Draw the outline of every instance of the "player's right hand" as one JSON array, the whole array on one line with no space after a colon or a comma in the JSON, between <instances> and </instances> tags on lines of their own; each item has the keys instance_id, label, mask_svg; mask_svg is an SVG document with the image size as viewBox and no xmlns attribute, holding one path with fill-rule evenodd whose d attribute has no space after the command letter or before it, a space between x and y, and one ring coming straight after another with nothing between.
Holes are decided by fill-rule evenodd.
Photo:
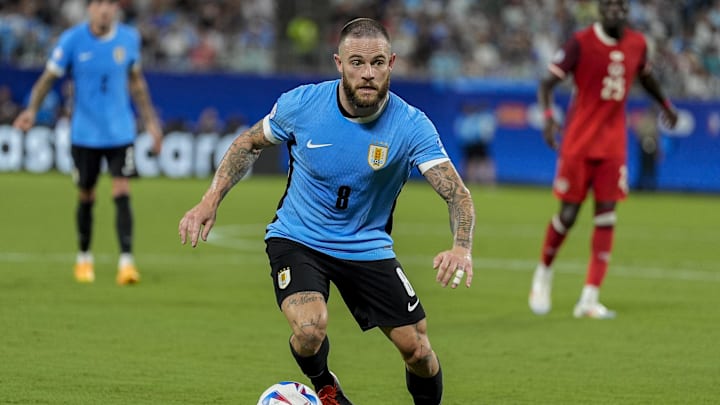
<instances>
[{"instance_id":1,"label":"player's right hand","mask_svg":"<svg viewBox=\"0 0 720 405\"><path fill-rule=\"evenodd\" d=\"M200 238L204 241L207 241L208 236L216 220L216 212L217 208L208 203L207 201L203 200L185 214L179 223L178 230L181 242L184 246L189 238L192 248L196 247Z\"/></svg>"},{"instance_id":2,"label":"player's right hand","mask_svg":"<svg viewBox=\"0 0 720 405\"><path fill-rule=\"evenodd\" d=\"M557 135L560 129L559 124L552 118L548 118L545 122L543 130L543 137L545 141L553 150L557 150L559 146Z\"/></svg>"},{"instance_id":3,"label":"player's right hand","mask_svg":"<svg viewBox=\"0 0 720 405\"><path fill-rule=\"evenodd\" d=\"M445 287L449 284L452 278L451 288L454 289L461 283L463 276L467 276L465 285L469 288L471 285L473 277L473 267L472 256L469 250L461 247L453 247L452 249L441 252L436 255L433 260L433 268L437 270L436 281Z\"/></svg>"},{"instance_id":4,"label":"player's right hand","mask_svg":"<svg viewBox=\"0 0 720 405\"><path fill-rule=\"evenodd\" d=\"M146 125L147 132L151 135L153 142L151 151L154 156L160 155L162 149L163 135L161 127L157 120L150 120Z\"/></svg>"},{"instance_id":5,"label":"player's right hand","mask_svg":"<svg viewBox=\"0 0 720 405\"><path fill-rule=\"evenodd\" d=\"M25 109L17 116L13 123L14 127L23 131L27 131L31 129L35 123L36 115L34 112L28 109Z\"/></svg>"}]
</instances>

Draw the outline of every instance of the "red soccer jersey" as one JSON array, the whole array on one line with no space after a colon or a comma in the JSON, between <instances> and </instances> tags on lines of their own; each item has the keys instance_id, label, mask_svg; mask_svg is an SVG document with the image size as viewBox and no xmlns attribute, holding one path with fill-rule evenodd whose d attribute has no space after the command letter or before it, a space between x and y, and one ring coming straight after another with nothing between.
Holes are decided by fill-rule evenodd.
<instances>
[{"instance_id":1,"label":"red soccer jersey","mask_svg":"<svg viewBox=\"0 0 720 405\"><path fill-rule=\"evenodd\" d=\"M598 22L576 33L564 46L549 66L549 70L558 77L565 78L568 73L573 73L575 89L568 111L560 155L594 159L617 158L626 159L626 130L625 121L627 96L635 76L640 72L649 68L647 62L647 47L644 35L626 27L620 40L616 40L605 33Z\"/></svg>"}]
</instances>

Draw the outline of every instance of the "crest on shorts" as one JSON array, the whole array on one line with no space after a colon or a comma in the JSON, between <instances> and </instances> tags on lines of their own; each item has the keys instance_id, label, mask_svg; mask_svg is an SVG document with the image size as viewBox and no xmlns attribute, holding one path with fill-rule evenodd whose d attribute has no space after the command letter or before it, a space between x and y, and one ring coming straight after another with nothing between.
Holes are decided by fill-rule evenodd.
<instances>
[{"instance_id":1,"label":"crest on shorts","mask_svg":"<svg viewBox=\"0 0 720 405\"><path fill-rule=\"evenodd\" d=\"M279 289L285 289L290 284L291 280L291 278L290 267L284 267L279 271L277 276Z\"/></svg>"},{"instance_id":2,"label":"crest on shorts","mask_svg":"<svg viewBox=\"0 0 720 405\"><path fill-rule=\"evenodd\" d=\"M554 187L556 191L560 194L564 194L568 192L570 186L569 181L569 180L563 177L558 177L554 182Z\"/></svg>"},{"instance_id":3,"label":"crest on shorts","mask_svg":"<svg viewBox=\"0 0 720 405\"><path fill-rule=\"evenodd\" d=\"M389 147L385 144L371 144L369 148L368 155L368 163L373 170L378 170L384 166L387 161L388 151Z\"/></svg>"},{"instance_id":4,"label":"crest on shorts","mask_svg":"<svg viewBox=\"0 0 720 405\"><path fill-rule=\"evenodd\" d=\"M125 48L121 46L118 46L114 48L113 53L113 57L116 63L121 65L124 61L126 56L126 52Z\"/></svg>"}]
</instances>

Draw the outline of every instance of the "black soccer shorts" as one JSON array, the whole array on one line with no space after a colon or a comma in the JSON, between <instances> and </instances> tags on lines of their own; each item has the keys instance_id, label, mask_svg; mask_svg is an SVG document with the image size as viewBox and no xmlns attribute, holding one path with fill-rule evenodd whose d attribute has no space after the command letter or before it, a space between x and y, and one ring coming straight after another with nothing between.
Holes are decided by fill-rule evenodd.
<instances>
[{"instance_id":1,"label":"black soccer shorts","mask_svg":"<svg viewBox=\"0 0 720 405\"><path fill-rule=\"evenodd\" d=\"M71 149L74 165L74 178L77 185L80 189L88 190L94 188L102 169L103 158L106 161L108 170L112 177L124 177L126 178L137 177L134 154L134 145L130 144L118 147L102 149L77 146L73 145Z\"/></svg>"},{"instance_id":2,"label":"black soccer shorts","mask_svg":"<svg viewBox=\"0 0 720 405\"><path fill-rule=\"evenodd\" d=\"M303 291L312 291L321 293L327 302L330 292L330 281L334 284L358 324L363 331L378 327L395 327L415 324L425 318L425 313L418 297L404 273L400 264L395 258L375 261L355 261L339 259L317 251L299 243L284 238L271 238L266 241L266 250L271 266L271 276L273 281L278 307L290 295Z\"/></svg>"}]
</instances>

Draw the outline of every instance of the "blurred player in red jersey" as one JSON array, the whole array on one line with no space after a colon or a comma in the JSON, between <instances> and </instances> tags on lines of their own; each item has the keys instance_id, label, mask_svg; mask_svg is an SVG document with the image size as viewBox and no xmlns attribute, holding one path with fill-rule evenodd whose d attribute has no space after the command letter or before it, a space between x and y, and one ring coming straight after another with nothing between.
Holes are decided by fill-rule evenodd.
<instances>
[{"instance_id":1,"label":"blurred player in red jersey","mask_svg":"<svg viewBox=\"0 0 720 405\"><path fill-rule=\"evenodd\" d=\"M616 202L625 198L628 192L627 166L626 101L632 83L636 76L642 86L662 107L663 118L667 126L674 127L678 118L676 111L664 95L652 74L647 58L648 49L644 35L626 27L629 6L627 0L598 0L600 21L574 34L557 54L549 67L549 75L541 81L538 91L539 104L544 110L545 123L543 137L550 147L559 150L556 176L553 187L554 194L561 202L559 212L554 215L547 228L540 261L534 273L528 304L534 313L542 315L550 311L553 272L551 266L568 232L574 224L581 206L591 188L595 199L593 232L590 258L585 285L573 313L578 318L610 319L616 315L599 302L598 295L611 256ZM575 90L568 112L562 143L558 143L556 136L560 128L552 112L552 90L570 74L574 77Z\"/></svg>"}]
</instances>

